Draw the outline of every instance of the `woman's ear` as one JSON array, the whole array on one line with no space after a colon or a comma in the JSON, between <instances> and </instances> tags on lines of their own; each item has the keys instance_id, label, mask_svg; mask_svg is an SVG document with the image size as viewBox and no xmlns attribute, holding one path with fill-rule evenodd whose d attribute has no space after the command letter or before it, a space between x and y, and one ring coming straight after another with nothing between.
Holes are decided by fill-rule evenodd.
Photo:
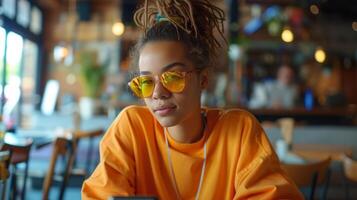
<instances>
[{"instance_id":1,"label":"woman's ear","mask_svg":"<svg viewBox=\"0 0 357 200\"><path fill-rule=\"evenodd\" d=\"M202 90L206 89L208 85L209 73L208 69L205 69L201 71L200 76L200 82L201 90Z\"/></svg>"}]
</instances>

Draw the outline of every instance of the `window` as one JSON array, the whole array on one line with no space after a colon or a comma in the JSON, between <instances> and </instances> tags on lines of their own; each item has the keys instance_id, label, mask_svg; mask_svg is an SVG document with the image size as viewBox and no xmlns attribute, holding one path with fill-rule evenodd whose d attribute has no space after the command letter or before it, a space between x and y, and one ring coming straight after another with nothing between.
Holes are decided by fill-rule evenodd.
<instances>
[{"instance_id":1,"label":"window","mask_svg":"<svg viewBox=\"0 0 357 200\"><path fill-rule=\"evenodd\" d=\"M18 3L18 10L17 19L16 19L18 24L22 25L24 27L28 27L30 22L30 3L26 0L19 0Z\"/></svg>"},{"instance_id":2,"label":"window","mask_svg":"<svg viewBox=\"0 0 357 200\"><path fill-rule=\"evenodd\" d=\"M15 125L20 127L22 123L19 119L22 119L25 110L32 112L34 108L33 100L35 99L38 87L37 78L37 74L39 66L39 54L41 46L43 17L42 10L37 5L35 1L27 0L1 0L3 17L0 26L0 103L0 110L6 124L9 128Z\"/></svg>"},{"instance_id":3,"label":"window","mask_svg":"<svg viewBox=\"0 0 357 200\"><path fill-rule=\"evenodd\" d=\"M37 72L38 54L38 46L33 42L29 40L25 40L24 42L23 55L23 63L26 63L26 65L23 65L22 71L21 82L22 100L23 98L22 104L22 108L23 114L31 113L33 112L35 108L33 102L35 98L36 94L36 83L37 77L36 70Z\"/></svg>"},{"instance_id":4,"label":"window","mask_svg":"<svg viewBox=\"0 0 357 200\"><path fill-rule=\"evenodd\" d=\"M18 105L19 100L21 95L20 85L21 85L20 71L22 55L23 43L23 38L19 35L13 32L9 32L7 36L7 40L6 41L7 45L6 52L6 74L5 79L6 81L4 89L4 93L5 101L3 109L3 114L5 122L7 121L12 123L14 116L18 113L14 112Z\"/></svg>"},{"instance_id":5,"label":"window","mask_svg":"<svg viewBox=\"0 0 357 200\"><path fill-rule=\"evenodd\" d=\"M0 88L1 86L0 95L1 93L2 87L1 87L3 80L4 63L5 44L5 42L6 32L4 28L0 27Z\"/></svg>"},{"instance_id":6,"label":"window","mask_svg":"<svg viewBox=\"0 0 357 200\"><path fill-rule=\"evenodd\" d=\"M3 6L3 11L4 15L10 18L14 18L15 16L16 0L3 0L2 4Z\"/></svg>"},{"instance_id":7,"label":"window","mask_svg":"<svg viewBox=\"0 0 357 200\"><path fill-rule=\"evenodd\" d=\"M31 20L30 29L33 33L38 34L42 32L42 15L40 10L35 6L33 6L31 13Z\"/></svg>"}]
</instances>

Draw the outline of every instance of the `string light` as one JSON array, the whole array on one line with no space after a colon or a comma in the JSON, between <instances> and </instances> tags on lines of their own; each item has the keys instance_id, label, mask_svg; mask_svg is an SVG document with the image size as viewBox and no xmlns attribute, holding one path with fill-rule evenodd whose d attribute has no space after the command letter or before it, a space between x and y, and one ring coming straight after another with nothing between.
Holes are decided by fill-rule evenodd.
<instances>
[{"instance_id":1,"label":"string light","mask_svg":"<svg viewBox=\"0 0 357 200\"><path fill-rule=\"evenodd\" d=\"M117 22L113 24L112 29L112 33L117 36L121 36L124 32L125 31L125 27L123 23L121 22Z\"/></svg>"},{"instance_id":2,"label":"string light","mask_svg":"<svg viewBox=\"0 0 357 200\"><path fill-rule=\"evenodd\" d=\"M316 61L320 63L323 63L324 62L326 58L326 54L324 50L321 48L317 48L315 52L315 55L314 56Z\"/></svg>"},{"instance_id":3,"label":"string light","mask_svg":"<svg viewBox=\"0 0 357 200\"><path fill-rule=\"evenodd\" d=\"M317 5L314 4L310 6L310 12L315 15L318 15L319 13L319 9Z\"/></svg>"},{"instance_id":4,"label":"string light","mask_svg":"<svg viewBox=\"0 0 357 200\"><path fill-rule=\"evenodd\" d=\"M289 43L293 41L294 39L294 35L292 31L290 29L286 28L285 28L282 33L281 36L282 40L285 42Z\"/></svg>"},{"instance_id":5,"label":"string light","mask_svg":"<svg viewBox=\"0 0 357 200\"><path fill-rule=\"evenodd\" d=\"M71 73L67 75L66 78L66 82L70 85L72 85L76 83L76 76L72 73Z\"/></svg>"},{"instance_id":6,"label":"string light","mask_svg":"<svg viewBox=\"0 0 357 200\"><path fill-rule=\"evenodd\" d=\"M353 21L355 22L352 22L352 29L357 32L357 21Z\"/></svg>"},{"instance_id":7,"label":"string light","mask_svg":"<svg viewBox=\"0 0 357 200\"><path fill-rule=\"evenodd\" d=\"M55 46L54 50L53 54L54 52L54 58L56 62L60 62L65 59L68 55L69 54L69 50L66 46L60 45L56 45L58 46Z\"/></svg>"}]
</instances>

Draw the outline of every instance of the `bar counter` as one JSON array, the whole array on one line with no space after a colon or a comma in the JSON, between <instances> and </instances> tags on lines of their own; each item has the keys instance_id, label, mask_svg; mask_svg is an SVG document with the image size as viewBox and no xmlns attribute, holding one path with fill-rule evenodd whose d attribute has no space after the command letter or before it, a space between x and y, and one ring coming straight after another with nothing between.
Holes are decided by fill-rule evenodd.
<instances>
[{"instance_id":1,"label":"bar counter","mask_svg":"<svg viewBox=\"0 0 357 200\"><path fill-rule=\"evenodd\" d=\"M291 117L295 119L299 123L314 125L356 125L357 121L357 106L350 106L346 107L319 107L308 110L302 107L298 107L290 109L256 109L242 108L248 110L256 116L261 122L266 121L275 121L280 118L285 117Z\"/></svg>"}]
</instances>

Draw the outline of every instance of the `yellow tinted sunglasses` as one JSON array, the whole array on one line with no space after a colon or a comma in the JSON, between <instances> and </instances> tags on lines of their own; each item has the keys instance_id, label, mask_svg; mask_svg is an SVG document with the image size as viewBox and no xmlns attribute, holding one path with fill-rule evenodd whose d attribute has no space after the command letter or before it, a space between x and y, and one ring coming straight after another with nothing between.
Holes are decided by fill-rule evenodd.
<instances>
[{"instance_id":1,"label":"yellow tinted sunglasses","mask_svg":"<svg viewBox=\"0 0 357 200\"><path fill-rule=\"evenodd\" d=\"M178 93L183 91L185 87L186 83L186 75L193 72L200 71L196 69L195 70L187 71L169 71L165 72L160 75L160 81L165 88L169 91L174 93ZM142 98L146 98L150 97L153 93L155 86L155 79L153 75L141 75L132 79L128 84L128 85L132 91L137 97Z\"/></svg>"}]
</instances>

